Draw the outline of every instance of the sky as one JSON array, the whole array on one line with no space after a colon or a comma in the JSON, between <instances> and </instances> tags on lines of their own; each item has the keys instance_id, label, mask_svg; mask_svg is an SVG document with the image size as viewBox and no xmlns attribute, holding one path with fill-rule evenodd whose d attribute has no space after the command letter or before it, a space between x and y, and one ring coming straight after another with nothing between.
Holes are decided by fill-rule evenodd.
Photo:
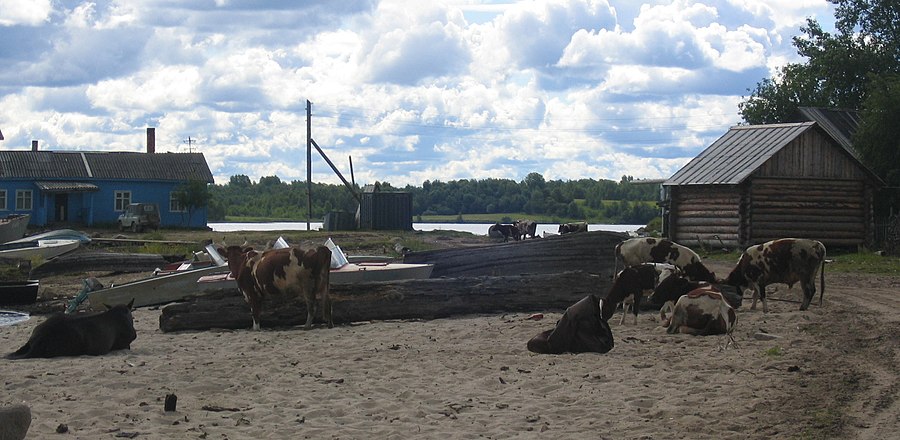
<instances>
[{"instance_id":1,"label":"sky","mask_svg":"<svg viewBox=\"0 0 900 440\"><path fill-rule=\"evenodd\" d=\"M791 42L809 17L833 30L833 7L825 0L681 0L647 1L585 0L506 1L126 0L118 1L0 0L0 133L0 150L29 150L34 139L44 151L146 151L146 127L155 127L157 152L203 152L217 183L226 184L232 175L277 176L283 181L306 180L307 101L311 101L311 136L345 177L361 185L387 181L396 187L434 181L498 178L520 181L534 171L548 180L667 178L741 120L737 105L764 78L772 77L780 65L800 61ZM340 184L339 178L313 149L313 182Z\"/></svg>"}]
</instances>

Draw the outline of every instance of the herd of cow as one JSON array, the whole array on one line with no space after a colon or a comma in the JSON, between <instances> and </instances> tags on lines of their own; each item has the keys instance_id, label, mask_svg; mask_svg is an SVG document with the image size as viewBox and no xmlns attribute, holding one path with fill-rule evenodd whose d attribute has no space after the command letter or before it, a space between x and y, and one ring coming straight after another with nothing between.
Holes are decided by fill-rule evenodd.
<instances>
[{"instance_id":1,"label":"herd of cow","mask_svg":"<svg viewBox=\"0 0 900 440\"><path fill-rule=\"evenodd\" d=\"M768 242L747 248L726 278L718 279L702 262L698 255L690 249L669 240L650 238L633 238L619 243L615 249L617 275L601 304L602 318L611 318L619 304L623 305L623 324L627 306L630 302L636 323L638 308L645 294L649 293L648 302L660 310L660 320L669 333L685 333L699 335L728 334L732 332L737 319L735 311L741 305L744 291L752 291L752 309L756 309L757 297L762 303L764 312L768 312L766 297L766 285L781 283L791 286L799 282L803 292L800 310L807 309L816 292L815 282L816 274L820 275L820 306L824 290L825 246L817 240L785 238ZM617 271L620 260L624 266L623 270Z\"/></svg>"},{"instance_id":2,"label":"herd of cow","mask_svg":"<svg viewBox=\"0 0 900 440\"><path fill-rule=\"evenodd\" d=\"M506 242L510 239L517 241L529 238L527 237L536 238L537 223L531 220L523 220L521 219L509 224L496 223L488 228L488 236ZM586 222L576 222L572 223L559 224L558 234L564 234L588 231L588 226Z\"/></svg>"},{"instance_id":3,"label":"herd of cow","mask_svg":"<svg viewBox=\"0 0 900 440\"><path fill-rule=\"evenodd\" d=\"M758 297L762 301L764 313L768 311L765 293L766 286L774 283L801 284L804 296L800 308L806 310L815 294L815 275L821 274L820 306L824 289L825 248L820 241L802 239L780 239L748 248L741 256L736 266L725 279L718 279L703 264L695 252L670 240L650 238L632 238L619 243L615 248L617 274L609 291L596 303L604 327L620 304L631 303L636 322L638 309L646 292L652 292L647 301L660 307L662 320L670 333L687 333L699 335L731 333L736 321L735 309L740 306L744 290L753 290L753 310ZM298 248L274 249L259 252L244 246L228 246L217 250L227 258L228 265L250 307L254 330L259 330L260 311L265 295L288 294L304 297L307 308L306 329L311 327L319 299L323 317L329 328L333 326L329 288L331 251L324 246L304 251ZM128 349L136 337L130 304L117 306L96 314L53 315L35 328L28 342L18 350L8 355L8 359L103 354L113 350ZM533 236L534 226L532 221L526 228ZM624 269L617 270L620 260Z\"/></svg>"}]
</instances>

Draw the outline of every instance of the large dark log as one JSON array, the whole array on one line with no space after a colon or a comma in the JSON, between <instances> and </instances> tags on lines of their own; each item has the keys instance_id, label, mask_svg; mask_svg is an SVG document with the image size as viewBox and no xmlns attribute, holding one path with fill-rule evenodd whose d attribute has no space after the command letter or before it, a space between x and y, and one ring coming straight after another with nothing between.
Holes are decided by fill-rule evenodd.
<instances>
[{"instance_id":1,"label":"large dark log","mask_svg":"<svg viewBox=\"0 0 900 440\"><path fill-rule=\"evenodd\" d=\"M577 270L609 276L614 273L614 246L629 237L625 234L607 231L564 234L541 239L531 239L494 245L436 250L410 253L404 256L404 263L429 263L435 265L431 278L446 277L497 276L527 274L554 273Z\"/></svg>"},{"instance_id":2,"label":"large dark log","mask_svg":"<svg viewBox=\"0 0 900 440\"><path fill-rule=\"evenodd\" d=\"M550 274L536 274L520 276L492 276L414 280L395 282L337 285L331 287L334 322L339 323L372 320L403 319L431 319L470 314L562 310L590 294L606 295L611 282L608 277L589 274L581 271ZM247 328L251 326L250 309L235 289L164 307L160 316L160 329L165 332L188 330L205 330L213 328ZM303 300L274 297L266 299L261 319L262 327L278 327L305 324L306 310Z\"/></svg>"},{"instance_id":3,"label":"large dark log","mask_svg":"<svg viewBox=\"0 0 900 440\"><path fill-rule=\"evenodd\" d=\"M675 220L677 227L692 226L730 226L735 227L739 226L739 219L736 215L731 217L725 218L690 217L680 217Z\"/></svg>"}]
</instances>

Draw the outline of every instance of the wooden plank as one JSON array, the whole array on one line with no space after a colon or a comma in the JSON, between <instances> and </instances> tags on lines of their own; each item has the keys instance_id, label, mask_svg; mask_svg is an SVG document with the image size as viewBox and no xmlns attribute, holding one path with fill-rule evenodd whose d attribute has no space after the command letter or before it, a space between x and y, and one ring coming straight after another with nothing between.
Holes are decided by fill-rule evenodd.
<instances>
[{"instance_id":1,"label":"wooden plank","mask_svg":"<svg viewBox=\"0 0 900 440\"><path fill-rule=\"evenodd\" d=\"M728 226L737 227L739 224L739 218L736 216L731 216L727 217L677 217L675 223L678 227L691 226L703 226L707 225L712 226Z\"/></svg>"},{"instance_id":2,"label":"wooden plank","mask_svg":"<svg viewBox=\"0 0 900 440\"><path fill-rule=\"evenodd\" d=\"M404 281L400 282L335 285L330 288L333 301L333 318L335 323L375 320L402 319L432 319L471 314L528 312L554 310L562 310L590 294L604 295L612 284L608 277L589 274L581 271L552 274L537 274L518 276L446 278ZM193 330L250 328L251 324L250 310L235 288L218 294L195 298L188 302L169 305L162 309L160 317L160 329L165 332ZM265 300L260 325L265 328L300 325L306 322L306 304L301 300L281 297L270 297Z\"/></svg>"}]
</instances>

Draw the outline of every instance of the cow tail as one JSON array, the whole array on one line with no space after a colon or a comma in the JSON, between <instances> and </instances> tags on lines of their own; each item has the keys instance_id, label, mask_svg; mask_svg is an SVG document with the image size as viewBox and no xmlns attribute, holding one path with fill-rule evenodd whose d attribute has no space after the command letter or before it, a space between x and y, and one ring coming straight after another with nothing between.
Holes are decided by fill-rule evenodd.
<instances>
[{"instance_id":1,"label":"cow tail","mask_svg":"<svg viewBox=\"0 0 900 440\"><path fill-rule=\"evenodd\" d=\"M820 298L819 305L822 306L823 302L823 298L825 287L825 279L824 275L825 267L825 258L823 258L821 263L820 274Z\"/></svg>"}]
</instances>

